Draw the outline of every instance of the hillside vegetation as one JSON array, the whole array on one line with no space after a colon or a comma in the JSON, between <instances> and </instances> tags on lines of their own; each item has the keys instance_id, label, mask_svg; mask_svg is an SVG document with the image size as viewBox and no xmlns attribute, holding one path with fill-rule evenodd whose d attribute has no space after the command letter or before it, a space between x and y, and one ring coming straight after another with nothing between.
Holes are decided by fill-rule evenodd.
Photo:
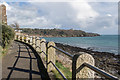
<instances>
[{"instance_id":1,"label":"hillside vegetation","mask_svg":"<svg viewBox=\"0 0 120 80\"><path fill-rule=\"evenodd\" d=\"M24 28L23 27L22 32L28 34L32 34L37 35L35 34L45 37L84 37L97 36L101 36L99 34L93 33L88 33L84 31L80 30L76 30L68 29L70 30L56 29L32 29L28 28Z\"/></svg>"}]
</instances>

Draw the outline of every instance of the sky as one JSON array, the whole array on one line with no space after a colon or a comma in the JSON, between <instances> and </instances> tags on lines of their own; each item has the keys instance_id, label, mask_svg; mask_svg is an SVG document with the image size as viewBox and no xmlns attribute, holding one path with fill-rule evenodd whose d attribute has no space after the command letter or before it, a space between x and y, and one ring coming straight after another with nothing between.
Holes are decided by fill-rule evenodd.
<instances>
[{"instance_id":1,"label":"sky","mask_svg":"<svg viewBox=\"0 0 120 80\"><path fill-rule=\"evenodd\" d=\"M34 2L30 1L28 2L1 2L1 3L6 5L7 9L7 12L8 24L11 24L15 22L19 23L20 27L23 28L32 28L47 29L51 29L55 28L62 29L72 29L83 30L83 31L96 33L103 34L109 34L109 35L113 34L118 34L118 2L90 2L86 1L82 2Z\"/></svg>"}]
</instances>

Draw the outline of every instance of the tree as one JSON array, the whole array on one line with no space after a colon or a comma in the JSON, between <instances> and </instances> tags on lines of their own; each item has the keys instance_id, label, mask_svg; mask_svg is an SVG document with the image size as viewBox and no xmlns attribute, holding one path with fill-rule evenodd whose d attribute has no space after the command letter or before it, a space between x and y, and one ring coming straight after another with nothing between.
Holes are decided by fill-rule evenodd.
<instances>
[{"instance_id":1,"label":"tree","mask_svg":"<svg viewBox=\"0 0 120 80\"><path fill-rule=\"evenodd\" d=\"M16 21L15 23L10 25L12 27L17 30L19 30L19 25Z\"/></svg>"}]
</instances>

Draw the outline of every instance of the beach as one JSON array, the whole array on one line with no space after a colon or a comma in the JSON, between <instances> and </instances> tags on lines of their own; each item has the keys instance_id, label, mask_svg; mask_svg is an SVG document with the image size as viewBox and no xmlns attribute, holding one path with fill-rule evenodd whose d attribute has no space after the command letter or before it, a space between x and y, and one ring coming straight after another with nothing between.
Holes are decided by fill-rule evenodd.
<instances>
[{"instance_id":1,"label":"beach","mask_svg":"<svg viewBox=\"0 0 120 80\"><path fill-rule=\"evenodd\" d=\"M106 52L102 52L90 50L84 48L76 47L72 46L59 43L56 43L56 46L61 49L67 52L68 52L73 55L76 54L80 54L80 52L85 52L90 54L94 57L95 61L95 66L113 75L118 77L119 79L120 77L120 55L116 55L113 53ZM71 66L71 60L69 58L61 59L65 57L64 56L60 57L60 54L59 56L59 60L64 60L62 61L65 66L69 67L70 64ZM98 74L96 74L96 76L101 76ZM59 52L57 51L57 53L61 53Z\"/></svg>"}]
</instances>

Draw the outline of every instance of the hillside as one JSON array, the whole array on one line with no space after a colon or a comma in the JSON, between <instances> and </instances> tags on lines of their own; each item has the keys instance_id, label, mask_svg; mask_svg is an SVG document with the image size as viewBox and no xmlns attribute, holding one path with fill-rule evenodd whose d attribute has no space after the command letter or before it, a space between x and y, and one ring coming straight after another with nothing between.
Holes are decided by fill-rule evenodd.
<instances>
[{"instance_id":1,"label":"hillside","mask_svg":"<svg viewBox=\"0 0 120 80\"><path fill-rule=\"evenodd\" d=\"M99 34L95 33L87 33L84 31L80 30L76 30L68 29L70 30L56 29L34 29L26 28L22 28L22 32L27 34L38 35L46 37L87 37L100 36Z\"/></svg>"}]
</instances>

